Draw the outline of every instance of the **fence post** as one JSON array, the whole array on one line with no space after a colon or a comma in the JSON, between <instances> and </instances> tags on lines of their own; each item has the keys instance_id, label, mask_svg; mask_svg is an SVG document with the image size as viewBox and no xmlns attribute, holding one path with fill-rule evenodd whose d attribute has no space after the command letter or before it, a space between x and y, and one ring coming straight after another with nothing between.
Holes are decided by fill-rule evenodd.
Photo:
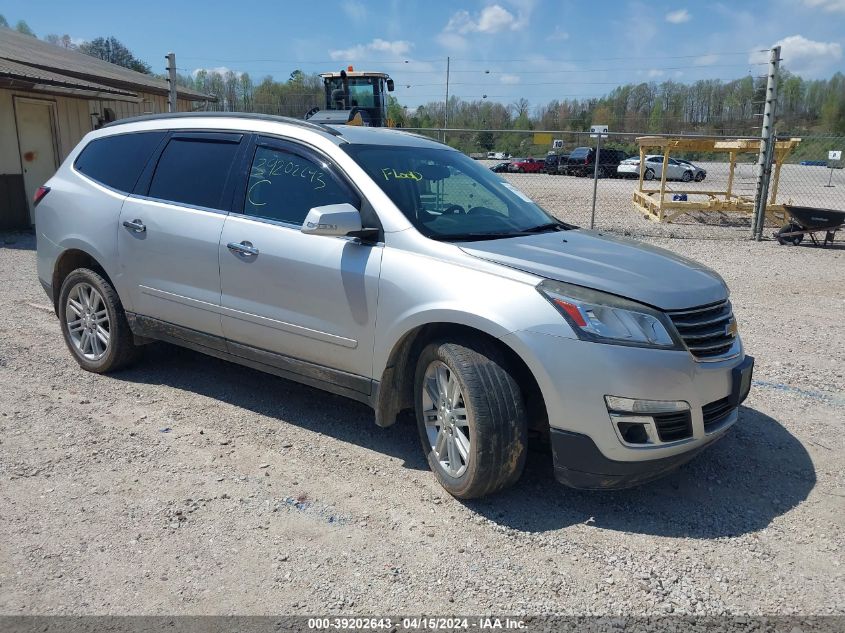
<instances>
[{"instance_id":1,"label":"fence post","mask_svg":"<svg viewBox=\"0 0 845 633\"><path fill-rule=\"evenodd\" d=\"M596 154L594 168L594 182L592 198L592 207L590 225L591 231L594 227L597 192L597 185L599 170L602 134L600 130L598 133Z\"/></svg>"},{"instance_id":2,"label":"fence post","mask_svg":"<svg viewBox=\"0 0 845 633\"><path fill-rule=\"evenodd\" d=\"M769 146L772 141L774 130L775 113L777 98L777 90L778 74L781 46L775 46L771 50L767 79L766 96L761 131L760 149L758 159L757 179L758 178L752 227L752 237L758 241L761 241L768 194L768 178L766 174L771 171L771 162L766 159L774 155L769 153Z\"/></svg>"}]
</instances>

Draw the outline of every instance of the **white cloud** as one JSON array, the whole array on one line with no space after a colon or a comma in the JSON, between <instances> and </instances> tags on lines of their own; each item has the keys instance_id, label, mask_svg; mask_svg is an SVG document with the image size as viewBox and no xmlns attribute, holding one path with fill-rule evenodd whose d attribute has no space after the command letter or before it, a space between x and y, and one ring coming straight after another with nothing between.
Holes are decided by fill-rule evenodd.
<instances>
[{"instance_id":1,"label":"white cloud","mask_svg":"<svg viewBox=\"0 0 845 633\"><path fill-rule=\"evenodd\" d=\"M366 6L357 0L345 0L341 5L342 10L351 21L358 23L363 23L367 18L367 14L368 14Z\"/></svg>"},{"instance_id":2,"label":"white cloud","mask_svg":"<svg viewBox=\"0 0 845 633\"><path fill-rule=\"evenodd\" d=\"M845 0L803 0L804 5L811 8L819 8L827 12L838 12L845 13Z\"/></svg>"},{"instance_id":3,"label":"white cloud","mask_svg":"<svg viewBox=\"0 0 845 633\"><path fill-rule=\"evenodd\" d=\"M505 73L500 76L500 81L502 84L506 84L510 85L519 84L522 79L517 75Z\"/></svg>"},{"instance_id":4,"label":"white cloud","mask_svg":"<svg viewBox=\"0 0 845 633\"><path fill-rule=\"evenodd\" d=\"M413 46L411 42L400 40L390 41L377 38L366 44L360 44L344 49L334 49L329 51L329 55L332 60L357 61L373 56L382 57L400 57L407 56Z\"/></svg>"},{"instance_id":5,"label":"white cloud","mask_svg":"<svg viewBox=\"0 0 845 633\"><path fill-rule=\"evenodd\" d=\"M474 32L492 34L507 30L520 30L527 26L527 15L520 13L519 17L515 16L509 11L498 4L485 6L475 17L465 10L458 11L452 15L444 28L444 32L452 32L462 34L466 34Z\"/></svg>"},{"instance_id":6,"label":"white cloud","mask_svg":"<svg viewBox=\"0 0 845 633\"><path fill-rule=\"evenodd\" d=\"M719 59L719 55L715 54L706 54L695 59L692 63L696 66L707 66L715 64Z\"/></svg>"},{"instance_id":7,"label":"white cloud","mask_svg":"<svg viewBox=\"0 0 845 633\"><path fill-rule=\"evenodd\" d=\"M224 75L229 72L233 72L238 79L244 73L241 71L234 71L228 67L224 66L217 66L219 67L207 68L198 68L194 69L191 73L192 76L195 77L202 71L206 71L209 75L215 73L222 75Z\"/></svg>"},{"instance_id":8,"label":"white cloud","mask_svg":"<svg viewBox=\"0 0 845 633\"><path fill-rule=\"evenodd\" d=\"M781 45L781 57L788 68L792 71L798 73L813 74L820 71L831 62L840 60L842 56L842 45L835 42L822 42L811 40L801 35L792 35L775 42L773 46ZM749 57L749 63L764 63L769 61L769 50L755 50Z\"/></svg>"},{"instance_id":9,"label":"white cloud","mask_svg":"<svg viewBox=\"0 0 845 633\"><path fill-rule=\"evenodd\" d=\"M665 20L670 23L677 24L688 22L691 18L689 12L685 9L682 9L670 12L665 15Z\"/></svg>"},{"instance_id":10,"label":"white cloud","mask_svg":"<svg viewBox=\"0 0 845 633\"><path fill-rule=\"evenodd\" d=\"M549 41L563 41L568 40L570 36L568 32L561 30L559 26L555 26L554 31L546 39Z\"/></svg>"},{"instance_id":11,"label":"white cloud","mask_svg":"<svg viewBox=\"0 0 845 633\"><path fill-rule=\"evenodd\" d=\"M647 76L651 78L661 77L664 73L664 71L659 69L651 69L647 72Z\"/></svg>"},{"instance_id":12,"label":"white cloud","mask_svg":"<svg viewBox=\"0 0 845 633\"><path fill-rule=\"evenodd\" d=\"M437 35L436 39L442 47L455 51L463 51L469 48L469 43L467 39L458 33L443 31Z\"/></svg>"}]
</instances>

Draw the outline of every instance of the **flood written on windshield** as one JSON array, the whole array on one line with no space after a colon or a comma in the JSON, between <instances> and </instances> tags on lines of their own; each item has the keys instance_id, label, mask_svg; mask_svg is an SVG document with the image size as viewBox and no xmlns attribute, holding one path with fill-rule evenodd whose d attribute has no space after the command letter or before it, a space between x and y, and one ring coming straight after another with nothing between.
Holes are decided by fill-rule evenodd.
<instances>
[{"instance_id":1,"label":"flood written on windshield","mask_svg":"<svg viewBox=\"0 0 845 633\"><path fill-rule=\"evenodd\" d=\"M342 146L375 181L420 232L433 239L448 240L492 239L518 236L542 231L569 228L547 213L516 188L463 154L454 150L431 148L352 144Z\"/></svg>"}]
</instances>

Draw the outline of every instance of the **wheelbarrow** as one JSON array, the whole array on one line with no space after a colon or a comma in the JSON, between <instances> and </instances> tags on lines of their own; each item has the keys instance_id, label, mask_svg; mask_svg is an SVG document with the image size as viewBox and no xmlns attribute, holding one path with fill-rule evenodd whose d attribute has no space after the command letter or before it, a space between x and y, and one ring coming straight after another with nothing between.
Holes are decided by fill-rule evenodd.
<instances>
[{"instance_id":1,"label":"wheelbarrow","mask_svg":"<svg viewBox=\"0 0 845 633\"><path fill-rule=\"evenodd\" d=\"M826 235L821 246L826 246L834 241L835 234L845 223L845 211L788 205L783 206L789 218L789 222L773 235L781 245L800 245L805 235L809 235L814 245L818 246L819 242L814 233L824 231Z\"/></svg>"}]
</instances>

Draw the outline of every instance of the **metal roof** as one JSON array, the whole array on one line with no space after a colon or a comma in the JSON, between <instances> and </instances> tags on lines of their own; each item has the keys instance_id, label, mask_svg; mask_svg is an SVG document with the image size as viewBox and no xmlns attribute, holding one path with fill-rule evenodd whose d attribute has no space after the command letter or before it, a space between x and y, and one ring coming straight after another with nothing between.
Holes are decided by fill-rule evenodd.
<instances>
[{"instance_id":1,"label":"metal roof","mask_svg":"<svg viewBox=\"0 0 845 633\"><path fill-rule=\"evenodd\" d=\"M136 93L64 75L57 73L36 68L5 59L0 59L0 76L15 79L52 86L90 91L128 97L137 97Z\"/></svg>"},{"instance_id":2,"label":"metal roof","mask_svg":"<svg viewBox=\"0 0 845 633\"><path fill-rule=\"evenodd\" d=\"M118 90L140 91L161 94L168 94L168 84L165 80L119 66L79 52L63 48L17 32L11 29L0 27L0 59L30 67L31 75L39 71L49 73L58 81L66 81L69 77L110 87L111 91ZM177 90L178 97L183 99L216 101L216 97L179 86ZM39 80L44 81L43 75Z\"/></svg>"}]
</instances>

